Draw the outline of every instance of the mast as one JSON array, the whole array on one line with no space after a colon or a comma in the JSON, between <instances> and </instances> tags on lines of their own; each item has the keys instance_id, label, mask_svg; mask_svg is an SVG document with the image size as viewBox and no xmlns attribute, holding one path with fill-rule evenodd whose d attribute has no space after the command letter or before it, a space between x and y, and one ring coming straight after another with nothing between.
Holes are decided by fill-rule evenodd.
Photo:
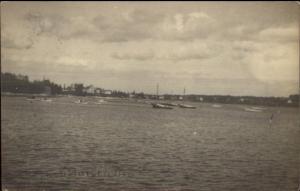
<instances>
[{"instance_id":1,"label":"mast","mask_svg":"<svg viewBox=\"0 0 300 191\"><path fill-rule=\"evenodd\" d=\"M182 101L184 104L185 94L186 90L184 86L183 96Z\"/></svg>"},{"instance_id":2,"label":"mast","mask_svg":"<svg viewBox=\"0 0 300 191\"><path fill-rule=\"evenodd\" d=\"M157 82L156 89L156 95L157 101L159 99L158 94L159 96L159 84Z\"/></svg>"}]
</instances>

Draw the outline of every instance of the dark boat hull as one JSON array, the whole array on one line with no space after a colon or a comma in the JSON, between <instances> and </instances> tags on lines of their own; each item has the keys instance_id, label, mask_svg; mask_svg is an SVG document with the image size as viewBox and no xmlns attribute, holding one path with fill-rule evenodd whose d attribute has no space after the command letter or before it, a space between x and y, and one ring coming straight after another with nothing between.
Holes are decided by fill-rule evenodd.
<instances>
[{"instance_id":1,"label":"dark boat hull","mask_svg":"<svg viewBox=\"0 0 300 191\"><path fill-rule=\"evenodd\" d=\"M156 109L173 109L173 108L165 105L154 103L152 103L152 107Z\"/></svg>"},{"instance_id":2,"label":"dark boat hull","mask_svg":"<svg viewBox=\"0 0 300 191\"><path fill-rule=\"evenodd\" d=\"M180 109L181 108L192 109L196 109L196 107L194 106L186 105L182 104L179 104Z\"/></svg>"}]
</instances>

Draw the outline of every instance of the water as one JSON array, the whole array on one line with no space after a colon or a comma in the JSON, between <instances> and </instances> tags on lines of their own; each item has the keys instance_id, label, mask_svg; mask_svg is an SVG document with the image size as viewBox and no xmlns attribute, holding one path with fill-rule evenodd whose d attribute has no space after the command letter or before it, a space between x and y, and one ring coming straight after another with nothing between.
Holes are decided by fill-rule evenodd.
<instances>
[{"instance_id":1,"label":"water","mask_svg":"<svg viewBox=\"0 0 300 191\"><path fill-rule=\"evenodd\" d=\"M2 128L1 140L2 150L2 187L8 190L71 190L139 191L146 190L171 191L186 190L213 191L217 190L244 191L282 191L297 190L299 170L298 162L299 156L299 114L296 108L268 108L262 112L246 112L243 105L225 105L221 108L215 108L208 104L194 104L198 109L182 109L166 110L154 109L149 105L140 103L110 102L99 105L89 103L85 105L72 103L76 99L66 97L54 98L53 102L29 101L22 97L2 97L1 104L2 114L1 118ZM271 112L275 114L271 128L268 122Z\"/></svg>"}]
</instances>

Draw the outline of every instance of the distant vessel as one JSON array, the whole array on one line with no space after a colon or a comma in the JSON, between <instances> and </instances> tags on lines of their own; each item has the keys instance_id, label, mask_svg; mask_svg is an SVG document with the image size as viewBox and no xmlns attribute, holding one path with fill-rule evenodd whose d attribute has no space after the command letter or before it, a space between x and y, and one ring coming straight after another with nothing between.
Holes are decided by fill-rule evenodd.
<instances>
[{"instance_id":1,"label":"distant vessel","mask_svg":"<svg viewBox=\"0 0 300 191\"><path fill-rule=\"evenodd\" d=\"M193 109L196 109L196 107L194 106L182 103L183 104L179 104L177 105L181 108ZM183 100L184 102L185 94L185 87L184 90Z\"/></svg>"},{"instance_id":2,"label":"distant vessel","mask_svg":"<svg viewBox=\"0 0 300 191\"><path fill-rule=\"evenodd\" d=\"M160 103L156 102L158 103L151 103L152 107L156 109L172 109L174 108L169 106L172 106L168 103ZM159 97L159 84L157 84L156 89L156 95L157 93L156 98L158 101Z\"/></svg>"},{"instance_id":3,"label":"distant vessel","mask_svg":"<svg viewBox=\"0 0 300 191\"><path fill-rule=\"evenodd\" d=\"M159 103L166 106L178 106L178 104L174 103Z\"/></svg>"},{"instance_id":4,"label":"distant vessel","mask_svg":"<svg viewBox=\"0 0 300 191\"><path fill-rule=\"evenodd\" d=\"M86 102L81 99L80 99L76 101L75 102L75 103L80 104L87 104L89 102Z\"/></svg>"},{"instance_id":5,"label":"distant vessel","mask_svg":"<svg viewBox=\"0 0 300 191\"><path fill-rule=\"evenodd\" d=\"M31 101L33 100L37 100L35 96L30 96L25 99Z\"/></svg>"},{"instance_id":6,"label":"distant vessel","mask_svg":"<svg viewBox=\"0 0 300 191\"><path fill-rule=\"evenodd\" d=\"M95 103L97 104L103 104L105 101L103 99L99 99L101 100L97 100L99 101Z\"/></svg>"},{"instance_id":7,"label":"distant vessel","mask_svg":"<svg viewBox=\"0 0 300 191\"><path fill-rule=\"evenodd\" d=\"M152 103L153 108L160 109L173 109L173 107L172 107L158 103Z\"/></svg>"},{"instance_id":8,"label":"distant vessel","mask_svg":"<svg viewBox=\"0 0 300 191\"><path fill-rule=\"evenodd\" d=\"M196 107L191 105L183 104L179 104L179 107L182 108L195 109L196 109Z\"/></svg>"},{"instance_id":9,"label":"distant vessel","mask_svg":"<svg viewBox=\"0 0 300 191\"><path fill-rule=\"evenodd\" d=\"M52 102L52 99L44 98L40 100L43 102Z\"/></svg>"},{"instance_id":10,"label":"distant vessel","mask_svg":"<svg viewBox=\"0 0 300 191\"><path fill-rule=\"evenodd\" d=\"M219 108L223 107L222 106L217 104L213 104L212 107Z\"/></svg>"},{"instance_id":11,"label":"distant vessel","mask_svg":"<svg viewBox=\"0 0 300 191\"><path fill-rule=\"evenodd\" d=\"M262 107L251 107L252 109L261 110L266 110L266 108Z\"/></svg>"},{"instance_id":12,"label":"distant vessel","mask_svg":"<svg viewBox=\"0 0 300 191\"><path fill-rule=\"evenodd\" d=\"M262 112L262 110L258 109L256 109L252 107L248 108L250 107L244 108L245 111L254 112Z\"/></svg>"},{"instance_id":13,"label":"distant vessel","mask_svg":"<svg viewBox=\"0 0 300 191\"><path fill-rule=\"evenodd\" d=\"M46 102L52 102L52 99L46 98L42 98L41 101Z\"/></svg>"}]
</instances>

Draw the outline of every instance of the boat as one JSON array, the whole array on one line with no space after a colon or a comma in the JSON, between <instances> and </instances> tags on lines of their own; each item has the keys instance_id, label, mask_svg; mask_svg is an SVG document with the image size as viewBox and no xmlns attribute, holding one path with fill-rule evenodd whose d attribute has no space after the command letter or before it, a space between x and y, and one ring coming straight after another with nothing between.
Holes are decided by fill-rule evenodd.
<instances>
[{"instance_id":1,"label":"boat","mask_svg":"<svg viewBox=\"0 0 300 191\"><path fill-rule=\"evenodd\" d=\"M251 108L247 107L243 109L246 111L253 112L262 112L262 110L257 109L253 108L249 107Z\"/></svg>"},{"instance_id":2,"label":"boat","mask_svg":"<svg viewBox=\"0 0 300 191\"><path fill-rule=\"evenodd\" d=\"M181 108L194 109L196 109L196 107L191 105L183 104L182 104L177 105Z\"/></svg>"},{"instance_id":3,"label":"boat","mask_svg":"<svg viewBox=\"0 0 300 191\"><path fill-rule=\"evenodd\" d=\"M174 103L159 103L166 106L178 106L178 104Z\"/></svg>"},{"instance_id":4,"label":"boat","mask_svg":"<svg viewBox=\"0 0 300 191\"><path fill-rule=\"evenodd\" d=\"M217 108L221 108L222 106L223 105L213 104L212 107Z\"/></svg>"},{"instance_id":5,"label":"boat","mask_svg":"<svg viewBox=\"0 0 300 191\"><path fill-rule=\"evenodd\" d=\"M196 107L194 106L182 103L183 104L179 104L177 105L181 108L192 109L196 109ZM183 99L184 101L185 93L185 87L184 90Z\"/></svg>"},{"instance_id":6,"label":"boat","mask_svg":"<svg viewBox=\"0 0 300 191\"><path fill-rule=\"evenodd\" d=\"M261 110L266 110L266 108L262 107L251 107L252 109Z\"/></svg>"},{"instance_id":7,"label":"boat","mask_svg":"<svg viewBox=\"0 0 300 191\"><path fill-rule=\"evenodd\" d=\"M170 103L160 103L156 102L158 103L151 103L152 107L156 109L172 109L174 108L169 105L166 105ZM157 93L156 98L158 101L159 95L159 84L157 84L156 89L156 95Z\"/></svg>"},{"instance_id":8,"label":"boat","mask_svg":"<svg viewBox=\"0 0 300 191\"><path fill-rule=\"evenodd\" d=\"M158 103L151 103L153 108L160 109L173 109L173 107L172 107Z\"/></svg>"},{"instance_id":9,"label":"boat","mask_svg":"<svg viewBox=\"0 0 300 191\"><path fill-rule=\"evenodd\" d=\"M85 102L81 99L80 99L76 101L75 102L75 103L80 104L87 104L89 102Z\"/></svg>"},{"instance_id":10,"label":"boat","mask_svg":"<svg viewBox=\"0 0 300 191\"><path fill-rule=\"evenodd\" d=\"M30 96L25 99L29 101L37 100L35 96Z\"/></svg>"},{"instance_id":11,"label":"boat","mask_svg":"<svg viewBox=\"0 0 300 191\"><path fill-rule=\"evenodd\" d=\"M43 98L39 101L46 102L52 102L52 99L47 98Z\"/></svg>"},{"instance_id":12,"label":"boat","mask_svg":"<svg viewBox=\"0 0 300 191\"><path fill-rule=\"evenodd\" d=\"M97 103L96 101L96 104L102 104L106 102L102 99L100 99L100 101L99 99Z\"/></svg>"}]
</instances>

